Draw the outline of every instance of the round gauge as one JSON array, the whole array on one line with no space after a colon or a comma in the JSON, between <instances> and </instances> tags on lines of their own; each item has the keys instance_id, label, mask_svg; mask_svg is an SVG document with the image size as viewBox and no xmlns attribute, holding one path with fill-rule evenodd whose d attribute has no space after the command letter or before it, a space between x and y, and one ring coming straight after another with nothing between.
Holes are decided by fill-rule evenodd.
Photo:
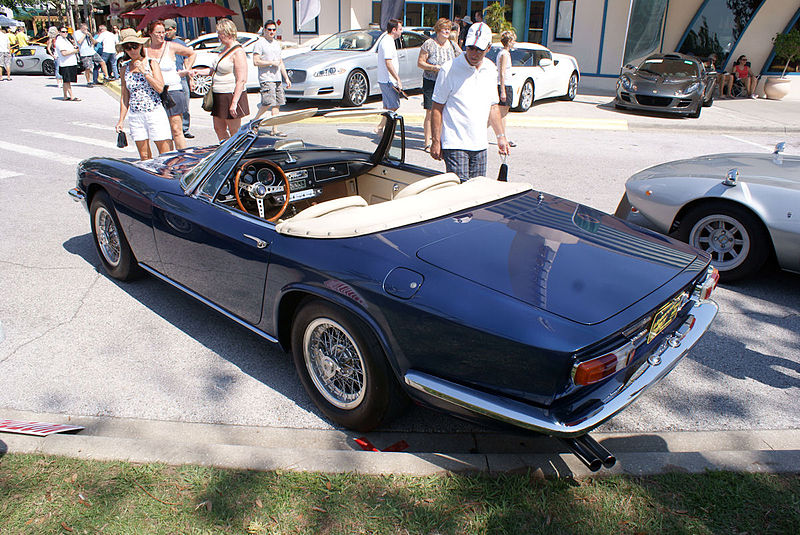
<instances>
[{"instance_id":1,"label":"round gauge","mask_svg":"<svg viewBox=\"0 0 800 535\"><path fill-rule=\"evenodd\" d=\"M257 176L258 181L267 185L274 185L275 180L275 176L272 170L266 167L259 170Z\"/></svg>"},{"instance_id":2,"label":"round gauge","mask_svg":"<svg viewBox=\"0 0 800 535\"><path fill-rule=\"evenodd\" d=\"M227 179L222 185L219 192L220 195L225 196L229 195L231 191L231 187L230 183Z\"/></svg>"}]
</instances>

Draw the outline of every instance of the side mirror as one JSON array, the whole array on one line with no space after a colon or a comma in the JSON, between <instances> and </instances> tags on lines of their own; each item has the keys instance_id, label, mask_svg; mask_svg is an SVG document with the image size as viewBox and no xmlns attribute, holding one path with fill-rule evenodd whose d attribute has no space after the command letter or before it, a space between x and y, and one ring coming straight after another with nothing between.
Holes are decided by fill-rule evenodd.
<instances>
[{"instance_id":1,"label":"side mirror","mask_svg":"<svg viewBox=\"0 0 800 535\"><path fill-rule=\"evenodd\" d=\"M547 67L553 65L553 60L549 58L541 58L539 61L539 66L542 67Z\"/></svg>"}]
</instances>

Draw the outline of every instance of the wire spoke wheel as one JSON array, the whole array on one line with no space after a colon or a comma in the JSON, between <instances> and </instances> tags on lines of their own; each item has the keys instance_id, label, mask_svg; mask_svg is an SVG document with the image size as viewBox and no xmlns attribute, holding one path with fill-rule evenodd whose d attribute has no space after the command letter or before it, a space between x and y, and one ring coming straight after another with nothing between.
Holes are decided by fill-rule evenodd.
<instances>
[{"instance_id":1,"label":"wire spoke wheel","mask_svg":"<svg viewBox=\"0 0 800 535\"><path fill-rule=\"evenodd\" d=\"M341 409L351 409L359 405L364 398L366 391L365 363L359 348L347 330L334 320L327 318L318 318L310 323L305 331L303 345L306 367L315 386L328 402Z\"/></svg>"},{"instance_id":2,"label":"wire spoke wheel","mask_svg":"<svg viewBox=\"0 0 800 535\"><path fill-rule=\"evenodd\" d=\"M117 227L112 216L104 207L100 207L95 213L95 226L99 248L105 260L113 267L118 266L121 258L121 249Z\"/></svg>"}]
</instances>

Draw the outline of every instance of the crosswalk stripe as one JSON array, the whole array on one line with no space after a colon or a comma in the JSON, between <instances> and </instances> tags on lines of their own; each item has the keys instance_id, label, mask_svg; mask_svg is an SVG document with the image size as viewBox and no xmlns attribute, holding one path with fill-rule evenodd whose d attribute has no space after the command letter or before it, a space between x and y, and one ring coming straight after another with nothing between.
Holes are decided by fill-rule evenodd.
<instances>
[{"instance_id":1,"label":"crosswalk stripe","mask_svg":"<svg viewBox=\"0 0 800 535\"><path fill-rule=\"evenodd\" d=\"M71 123L72 124L79 127L85 127L90 128L107 131L114 131L115 127L113 126L100 124L90 123L76 121Z\"/></svg>"},{"instance_id":2,"label":"crosswalk stripe","mask_svg":"<svg viewBox=\"0 0 800 535\"><path fill-rule=\"evenodd\" d=\"M62 155L49 151L41 150L26 146L9 143L0 140L0 149L11 151L26 155L53 161L71 166L76 166L81 160L77 158Z\"/></svg>"},{"instance_id":3,"label":"crosswalk stripe","mask_svg":"<svg viewBox=\"0 0 800 535\"><path fill-rule=\"evenodd\" d=\"M20 129L23 132L54 138L77 142L110 149L121 150L127 152L133 152L136 148L129 146L123 149L119 149L114 142L105 141L96 139L55 132L48 132L26 129Z\"/></svg>"},{"instance_id":4,"label":"crosswalk stripe","mask_svg":"<svg viewBox=\"0 0 800 535\"><path fill-rule=\"evenodd\" d=\"M20 176L23 174L21 173L0 169L0 179L11 178L11 177Z\"/></svg>"}]
</instances>

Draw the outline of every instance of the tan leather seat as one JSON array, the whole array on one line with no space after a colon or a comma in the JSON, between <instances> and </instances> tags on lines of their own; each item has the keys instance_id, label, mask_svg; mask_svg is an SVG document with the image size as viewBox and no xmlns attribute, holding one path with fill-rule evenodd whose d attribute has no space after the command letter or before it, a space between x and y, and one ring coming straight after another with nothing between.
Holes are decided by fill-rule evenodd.
<instances>
[{"instance_id":1,"label":"tan leather seat","mask_svg":"<svg viewBox=\"0 0 800 535\"><path fill-rule=\"evenodd\" d=\"M410 184L397 193L394 199L399 199L429 191L433 191L442 188L457 185L461 183L459 177L454 173L443 173L445 174L435 175Z\"/></svg>"},{"instance_id":2,"label":"tan leather seat","mask_svg":"<svg viewBox=\"0 0 800 535\"><path fill-rule=\"evenodd\" d=\"M309 207L303 210L291 218L292 221L301 221L320 217L337 211L355 207L360 207L367 206L367 201L358 195L352 195L323 202Z\"/></svg>"}]
</instances>

